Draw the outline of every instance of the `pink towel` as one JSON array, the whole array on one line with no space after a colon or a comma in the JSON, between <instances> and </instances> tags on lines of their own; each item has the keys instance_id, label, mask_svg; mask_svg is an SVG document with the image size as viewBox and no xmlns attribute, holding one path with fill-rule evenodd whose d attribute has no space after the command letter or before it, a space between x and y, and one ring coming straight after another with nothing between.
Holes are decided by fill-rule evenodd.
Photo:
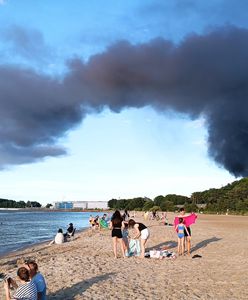
<instances>
[{"instance_id":1,"label":"pink towel","mask_svg":"<svg viewBox=\"0 0 248 300\"><path fill-rule=\"evenodd\" d=\"M191 215L183 217L182 215L182 217L184 220L184 224L187 228L188 227L192 224L194 224L197 218L197 215L194 213L191 214ZM175 217L174 222L174 226L176 227L179 223L179 218L181 217Z\"/></svg>"}]
</instances>

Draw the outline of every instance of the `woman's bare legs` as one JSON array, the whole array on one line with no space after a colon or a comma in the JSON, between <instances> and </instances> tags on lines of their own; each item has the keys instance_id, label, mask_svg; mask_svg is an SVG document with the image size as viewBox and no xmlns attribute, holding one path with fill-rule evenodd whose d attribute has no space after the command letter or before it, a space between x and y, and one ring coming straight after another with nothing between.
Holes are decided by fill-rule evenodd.
<instances>
[{"instance_id":1,"label":"woman's bare legs","mask_svg":"<svg viewBox=\"0 0 248 300\"><path fill-rule=\"evenodd\" d=\"M112 240L113 238L113 248L115 260L117 257L117 237L113 237Z\"/></svg>"},{"instance_id":2,"label":"woman's bare legs","mask_svg":"<svg viewBox=\"0 0 248 300\"><path fill-rule=\"evenodd\" d=\"M125 258L125 256L124 243L122 238L113 237L112 240L113 238L113 248L115 260L117 257L117 242L121 243L120 244L123 258Z\"/></svg>"},{"instance_id":3,"label":"woman's bare legs","mask_svg":"<svg viewBox=\"0 0 248 300\"><path fill-rule=\"evenodd\" d=\"M190 255L191 243L191 236L187 236L186 240L187 238L187 247L188 255Z\"/></svg>"},{"instance_id":4,"label":"woman's bare legs","mask_svg":"<svg viewBox=\"0 0 248 300\"><path fill-rule=\"evenodd\" d=\"M125 254L124 243L123 239L122 238L117 240L120 242L122 254L123 258L126 258Z\"/></svg>"},{"instance_id":5,"label":"woman's bare legs","mask_svg":"<svg viewBox=\"0 0 248 300\"><path fill-rule=\"evenodd\" d=\"M145 245L147 241L147 238L146 240L142 239L141 240L141 251L140 258L144 258L145 254Z\"/></svg>"}]
</instances>

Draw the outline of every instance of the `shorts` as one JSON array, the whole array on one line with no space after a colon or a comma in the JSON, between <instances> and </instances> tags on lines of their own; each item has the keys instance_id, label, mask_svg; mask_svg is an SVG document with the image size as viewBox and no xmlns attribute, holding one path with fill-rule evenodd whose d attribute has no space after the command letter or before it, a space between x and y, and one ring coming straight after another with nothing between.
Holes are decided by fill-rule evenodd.
<instances>
[{"instance_id":1,"label":"shorts","mask_svg":"<svg viewBox=\"0 0 248 300\"><path fill-rule=\"evenodd\" d=\"M112 237L122 238L123 236L122 237L122 233L121 229L114 229L116 228L112 229Z\"/></svg>"},{"instance_id":2,"label":"shorts","mask_svg":"<svg viewBox=\"0 0 248 300\"><path fill-rule=\"evenodd\" d=\"M141 230L141 239L144 240L148 239L150 234L149 235L149 231L148 228L144 228L146 229Z\"/></svg>"},{"instance_id":3,"label":"shorts","mask_svg":"<svg viewBox=\"0 0 248 300\"><path fill-rule=\"evenodd\" d=\"M191 236L191 231L190 227L187 227L187 228L189 235L187 233L185 229L184 230L184 234L187 238L187 236Z\"/></svg>"}]
</instances>

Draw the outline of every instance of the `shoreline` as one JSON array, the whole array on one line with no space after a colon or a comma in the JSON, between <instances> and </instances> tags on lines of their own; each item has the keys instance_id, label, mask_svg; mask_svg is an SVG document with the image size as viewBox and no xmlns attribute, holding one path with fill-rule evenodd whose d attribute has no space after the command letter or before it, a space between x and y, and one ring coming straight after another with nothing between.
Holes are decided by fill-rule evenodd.
<instances>
[{"instance_id":1,"label":"shoreline","mask_svg":"<svg viewBox=\"0 0 248 300\"><path fill-rule=\"evenodd\" d=\"M47 282L47 300L94 299L146 299L159 300L163 299L176 300L200 299L221 300L225 299L232 300L243 300L248 299L248 291L244 278L248 278L248 255L247 250L248 238L247 234L248 222L248 217L217 215L203 215L199 214L196 223L192 227L192 251L191 256L186 255L172 259L141 259L134 257L122 259L118 248L118 259L114 259L111 234L110 230L93 231L89 228L82 232L76 232L74 240L60 245L48 245L44 243L29 248L23 251L5 256L0 261L0 269L14 277L17 269L24 259L31 257L37 261L40 270ZM165 247L174 252L177 252L177 237L173 227L163 225L159 222L154 220L145 221L139 212L134 220L147 224L151 234L147 244L147 250L158 249ZM169 224L173 222L175 214L168 213ZM0 299L4 298L3 285L0 285ZM191 259L196 253L202 258Z\"/></svg>"},{"instance_id":2,"label":"shoreline","mask_svg":"<svg viewBox=\"0 0 248 300\"><path fill-rule=\"evenodd\" d=\"M53 240L52 237L51 239L47 239L37 242L32 243L25 246L23 246L15 250L11 250L0 254L0 260L12 255L17 254L17 256L19 252L23 252L30 249L31 248L35 248L40 246L45 245ZM88 227L85 227L75 231L78 233L80 233L85 231L89 229Z\"/></svg>"}]
</instances>

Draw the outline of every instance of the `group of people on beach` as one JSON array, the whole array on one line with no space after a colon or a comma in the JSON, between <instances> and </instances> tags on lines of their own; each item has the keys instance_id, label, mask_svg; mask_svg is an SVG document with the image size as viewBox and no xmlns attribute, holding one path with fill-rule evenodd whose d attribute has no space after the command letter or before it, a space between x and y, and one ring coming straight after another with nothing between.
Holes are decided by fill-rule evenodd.
<instances>
[{"instance_id":1,"label":"group of people on beach","mask_svg":"<svg viewBox=\"0 0 248 300\"><path fill-rule=\"evenodd\" d=\"M38 264L34 261L25 261L23 266L19 267L17 271L17 281L10 277L5 276L4 285L6 300L21 300L25 299L34 300L46 300L46 282L43 275L38 271ZM13 295L11 297L11 290L15 290Z\"/></svg>"},{"instance_id":2,"label":"group of people on beach","mask_svg":"<svg viewBox=\"0 0 248 300\"><path fill-rule=\"evenodd\" d=\"M109 221L108 214L104 213L102 217L98 217L100 216L98 215L94 217L92 216L94 215L90 215L89 222L91 226L91 228L95 230L96 229L101 229L101 227L106 228L108 227Z\"/></svg>"},{"instance_id":3,"label":"group of people on beach","mask_svg":"<svg viewBox=\"0 0 248 300\"><path fill-rule=\"evenodd\" d=\"M114 257L117 258L117 246L119 243L121 250L123 258L129 256L130 250L130 246L132 241L140 242L140 246L141 250L139 255L140 259L145 257L145 246L150 235L149 230L143 223L137 222L133 219L130 219L126 209L122 216L120 212L121 211L117 210L113 213L110 224L111 233L113 241L113 245ZM174 223L175 228L178 240L178 256L183 255L186 248L188 255L190 255L191 243L191 233L190 224L194 223L197 217L194 213L187 215L185 213L185 209L181 208L179 211L179 215L175 218ZM168 223L166 213L162 217L166 220L165 225L173 225ZM153 220L157 218L154 217Z\"/></svg>"},{"instance_id":4,"label":"group of people on beach","mask_svg":"<svg viewBox=\"0 0 248 300\"><path fill-rule=\"evenodd\" d=\"M140 240L141 252L140 250L139 257L144 259L145 253L145 246L150 234L147 226L142 223L136 222L132 219L130 219L126 209L122 216L119 210L116 210L113 214L110 223L111 234L113 242L114 257L117 258L117 244L121 245L120 246L123 258L129 256L129 243L130 239L135 240ZM131 234L132 231L132 236Z\"/></svg>"}]
</instances>

